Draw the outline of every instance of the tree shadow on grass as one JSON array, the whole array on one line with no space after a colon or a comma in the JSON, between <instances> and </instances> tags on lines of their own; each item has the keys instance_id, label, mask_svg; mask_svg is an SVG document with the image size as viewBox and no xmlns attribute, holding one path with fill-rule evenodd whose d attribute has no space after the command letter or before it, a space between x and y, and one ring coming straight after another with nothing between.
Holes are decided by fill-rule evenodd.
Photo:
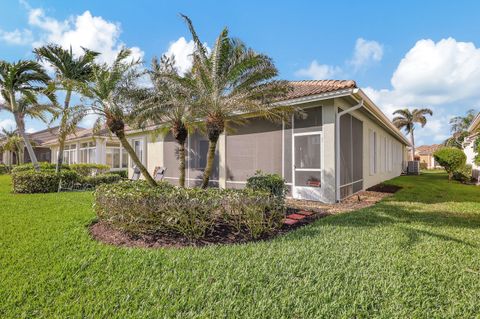
<instances>
[{"instance_id":1,"label":"tree shadow on grass","mask_svg":"<svg viewBox=\"0 0 480 319\"><path fill-rule=\"evenodd\" d=\"M431 230L422 229L422 227L446 228L469 229L480 230L480 214L468 213L454 213L437 210L424 211L410 207L405 207L393 202L385 201L374 206L356 211L334 215L323 218L312 224L295 232L295 239L302 237L316 237L322 232L322 228L326 226L353 228L372 228L386 226L392 226L403 231L408 239L404 247L411 247L418 243L422 236L429 236L446 241L450 241L465 245L472 247L480 247L480 246L446 234L442 232L437 233Z\"/></svg>"}]
</instances>

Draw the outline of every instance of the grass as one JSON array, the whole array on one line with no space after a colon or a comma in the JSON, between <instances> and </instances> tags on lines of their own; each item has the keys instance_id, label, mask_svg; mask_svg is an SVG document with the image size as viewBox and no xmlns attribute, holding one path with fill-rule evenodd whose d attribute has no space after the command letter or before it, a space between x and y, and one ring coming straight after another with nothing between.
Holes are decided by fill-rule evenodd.
<instances>
[{"instance_id":1,"label":"grass","mask_svg":"<svg viewBox=\"0 0 480 319\"><path fill-rule=\"evenodd\" d=\"M390 182L405 187L402 191L374 206L360 211L328 217L273 241L234 246L153 250L120 248L103 245L90 239L86 226L95 218L92 208L92 195L88 193L71 193L36 195L11 195L9 176L0 176L0 318L40 318L67 317L126 318L130 317L167 318L241 318L398 317L433 318L476 317L480 312L480 188L446 181L446 174L435 172L416 176L400 177Z\"/></svg>"}]
</instances>

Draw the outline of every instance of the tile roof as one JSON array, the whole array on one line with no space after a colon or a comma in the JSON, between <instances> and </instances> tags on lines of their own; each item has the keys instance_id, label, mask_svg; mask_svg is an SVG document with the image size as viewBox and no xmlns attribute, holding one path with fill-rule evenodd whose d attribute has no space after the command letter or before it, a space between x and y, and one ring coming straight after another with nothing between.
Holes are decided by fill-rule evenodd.
<instances>
[{"instance_id":1,"label":"tile roof","mask_svg":"<svg viewBox=\"0 0 480 319\"><path fill-rule=\"evenodd\" d=\"M289 82L293 89L292 91L287 94L288 95L281 100L286 100L303 97L325 93L346 89L350 89L357 88L356 82L352 80L306 80L304 81L291 81Z\"/></svg>"},{"instance_id":2,"label":"tile roof","mask_svg":"<svg viewBox=\"0 0 480 319\"><path fill-rule=\"evenodd\" d=\"M431 145L424 145L416 147L416 151L417 155L432 155L436 150L442 146L443 145L438 144L435 144Z\"/></svg>"},{"instance_id":3,"label":"tile roof","mask_svg":"<svg viewBox=\"0 0 480 319\"><path fill-rule=\"evenodd\" d=\"M97 136L109 136L109 132L107 128L102 128L99 132L93 133L93 128L87 129L83 128L79 128L75 133L70 134L66 137L66 141L68 141L83 138ZM54 138L43 142L46 144L56 144L57 142L57 138Z\"/></svg>"}]
</instances>

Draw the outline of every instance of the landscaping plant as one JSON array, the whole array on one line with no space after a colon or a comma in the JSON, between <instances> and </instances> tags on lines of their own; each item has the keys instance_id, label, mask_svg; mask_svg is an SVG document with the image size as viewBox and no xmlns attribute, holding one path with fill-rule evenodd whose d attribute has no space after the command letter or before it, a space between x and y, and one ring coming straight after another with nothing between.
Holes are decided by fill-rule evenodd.
<instances>
[{"instance_id":1,"label":"landscaping plant","mask_svg":"<svg viewBox=\"0 0 480 319\"><path fill-rule=\"evenodd\" d=\"M435 159L439 164L441 166L445 169L448 174L449 181L453 178L455 172L460 170L464 168L466 164L466 157L465 153L461 150L457 148L453 147L442 147L433 154Z\"/></svg>"}]
</instances>

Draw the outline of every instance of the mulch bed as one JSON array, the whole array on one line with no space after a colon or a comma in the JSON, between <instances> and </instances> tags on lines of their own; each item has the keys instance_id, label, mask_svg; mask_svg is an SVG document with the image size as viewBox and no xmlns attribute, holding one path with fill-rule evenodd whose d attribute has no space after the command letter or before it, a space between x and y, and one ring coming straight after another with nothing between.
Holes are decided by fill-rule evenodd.
<instances>
[{"instance_id":1,"label":"mulch bed","mask_svg":"<svg viewBox=\"0 0 480 319\"><path fill-rule=\"evenodd\" d=\"M287 215L281 228L274 232L254 240L250 238L246 238L240 234L236 234L233 230L225 226L219 226L210 233L204 239L193 240L174 234L144 235L133 235L123 231L114 228L106 222L100 221L94 223L90 225L90 233L94 239L107 244L126 247L158 248L161 247L177 248L191 246L199 247L217 244L240 244L255 241L265 241L286 233L309 224L318 219L334 214L353 211L371 206L386 197L390 196L401 188L396 186L383 184L379 184L370 188L366 191L359 192L345 199L339 203L333 204L326 204L318 202L290 199L286 199L287 210L286 215Z\"/></svg>"}]
</instances>

